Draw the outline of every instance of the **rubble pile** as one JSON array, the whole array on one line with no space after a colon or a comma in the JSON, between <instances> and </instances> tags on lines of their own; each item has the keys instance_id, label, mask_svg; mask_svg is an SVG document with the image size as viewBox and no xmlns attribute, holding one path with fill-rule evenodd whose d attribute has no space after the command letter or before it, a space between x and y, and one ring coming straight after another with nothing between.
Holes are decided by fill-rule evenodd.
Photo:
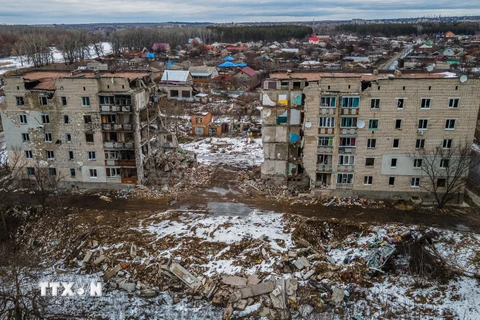
<instances>
[{"instance_id":1,"label":"rubble pile","mask_svg":"<svg viewBox=\"0 0 480 320\"><path fill-rule=\"evenodd\" d=\"M180 149L164 150L160 149L155 151L149 156L144 159L144 167L146 180L148 185L153 185L162 184L171 180L183 180L188 173L188 170L195 166L196 160L196 154Z\"/></svg>"},{"instance_id":2,"label":"rubble pile","mask_svg":"<svg viewBox=\"0 0 480 320\"><path fill-rule=\"evenodd\" d=\"M385 206L384 201L378 201L371 199L356 197L344 197L334 196L324 200L323 205L328 206L360 206L364 208L384 208Z\"/></svg>"},{"instance_id":3,"label":"rubble pile","mask_svg":"<svg viewBox=\"0 0 480 320\"><path fill-rule=\"evenodd\" d=\"M24 244L33 253L39 254L52 264L57 273L98 274L102 276L106 290L120 290L148 299L167 291L174 303L189 301L193 304L208 303L224 308L224 319L251 316L273 319L306 318L313 313L342 313L372 294L369 290L383 283L394 273L411 271L408 264L418 269L418 256L424 249L431 253L423 272L443 270L448 267L443 261L467 239L471 243L480 244L480 237L458 238L453 234L440 244L441 234L400 225L370 226L333 220L326 221L293 215L283 215L257 212L248 216L215 216L203 211L186 212L171 210L144 217L127 216L123 223L112 221L98 213L94 221L87 222L83 215L72 213L54 222L55 217L43 217L22 231ZM442 263L441 268L432 269L435 263ZM468 255L474 257L475 253L473 249ZM416 253L407 253L417 247ZM407 257L398 259L396 255Z\"/></svg>"}]
</instances>

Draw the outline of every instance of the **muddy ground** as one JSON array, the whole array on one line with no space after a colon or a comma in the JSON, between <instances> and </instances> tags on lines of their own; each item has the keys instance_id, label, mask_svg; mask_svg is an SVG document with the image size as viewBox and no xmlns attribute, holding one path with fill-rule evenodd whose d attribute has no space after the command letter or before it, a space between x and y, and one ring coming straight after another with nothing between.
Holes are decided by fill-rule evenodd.
<instances>
[{"instance_id":1,"label":"muddy ground","mask_svg":"<svg viewBox=\"0 0 480 320\"><path fill-rule=\"evenodd\" d=\"M62 206L76 212L99 210L106 215L112 215L112 219L120 217L125 214L145 215L170 209L186 209L207 210L211 209L211 204L228 202L241 204L262 210L303 215L309 217L316 217L323 220L336 219L350 223L378 224L391 223L411 224L442 228L457 231L465 231L480 232L480 209L472 205L468 208L452 208L440 210L432 208L405 206L399 206L395 203L386 202L383 208L353 206L349 207L325 206L322 201L314 204L291 204L287 201L281 201L258 194L253 193L253 196L246 195L239 191L236 180L239 173L233 170L220 168L215 173L207 186L155 198L147 197L129 196L125 199L118 199L112 196L112 203L100 199L101 192L93 192L82 194L70 194L62 196ZM24 203L35 202L35 195L25 194L13 195ZM223 214L228 214L228 210L242 210L243 206L239 205L222 206Z\"/></svg>"}]
</instances>

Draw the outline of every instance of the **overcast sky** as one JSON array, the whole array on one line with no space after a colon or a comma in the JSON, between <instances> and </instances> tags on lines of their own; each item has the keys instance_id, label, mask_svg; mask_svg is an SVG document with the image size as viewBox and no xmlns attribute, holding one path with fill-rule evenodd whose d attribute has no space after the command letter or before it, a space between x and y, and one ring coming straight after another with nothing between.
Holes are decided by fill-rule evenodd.
<instances>
[{"instance_id":1,"label":"overcast sky","mask_svg":"<svg viewBox=\"0 0 480 320\"><path fill-rule=\"evenodd\" d=\"M435 0L333 0L319 1L253 0L118 0L0 0L0 24L85 23L112 22L159 22L174 21L197 22L237 22L311 20L348 20L356 18L370 19L381 18L400 18L404 17L480 15L480 2L476 0Z\"/></svg>"}]
</instances>

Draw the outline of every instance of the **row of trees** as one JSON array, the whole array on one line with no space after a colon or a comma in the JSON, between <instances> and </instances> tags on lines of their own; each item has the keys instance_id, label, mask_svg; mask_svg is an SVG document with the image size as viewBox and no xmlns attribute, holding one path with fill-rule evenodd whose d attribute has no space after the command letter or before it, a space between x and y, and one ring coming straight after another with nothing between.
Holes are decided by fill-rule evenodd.
<instances>
[{"instance_id":1,"label":"row of trees","mask_svg":"<svg viewBox=\"0 0 480 320\"><path fill-rule=\"evenodd\" d=\"M336 26L335 32L352 33L363 35L383 36L387 37L396 36L416 34L418 35L425 34L435 34L450 31L456 34L473 35L480 31L480 23L476 22L453 22L449 23L445 22L437 22L433 23L427 23L405 24L396 23L384 24L344 24Z\"/></svg>"}]
</instances>

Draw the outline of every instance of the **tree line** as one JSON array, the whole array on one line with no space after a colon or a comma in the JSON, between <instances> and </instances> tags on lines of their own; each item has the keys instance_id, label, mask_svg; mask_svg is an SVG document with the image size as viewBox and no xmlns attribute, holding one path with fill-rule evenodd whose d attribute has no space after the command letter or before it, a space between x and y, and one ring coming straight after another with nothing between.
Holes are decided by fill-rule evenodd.
<instances>
[{"instance_id":1,"label":"tree line","mask_svg":"<svg viewBox=\"0 0 480 320\"><path fill-rule=\"evenodd\" d=\"M397 23L383 24L345 24L336 26L335 32L354 33L360 35L384 36L386 37L417 34L415 35L429 34L444 33L450 31L456 34L469 35L473 35L480 31L480 23L476 22L436 22L432 23L426 23L404 24Z\"/></svg>"}]
</instances>

